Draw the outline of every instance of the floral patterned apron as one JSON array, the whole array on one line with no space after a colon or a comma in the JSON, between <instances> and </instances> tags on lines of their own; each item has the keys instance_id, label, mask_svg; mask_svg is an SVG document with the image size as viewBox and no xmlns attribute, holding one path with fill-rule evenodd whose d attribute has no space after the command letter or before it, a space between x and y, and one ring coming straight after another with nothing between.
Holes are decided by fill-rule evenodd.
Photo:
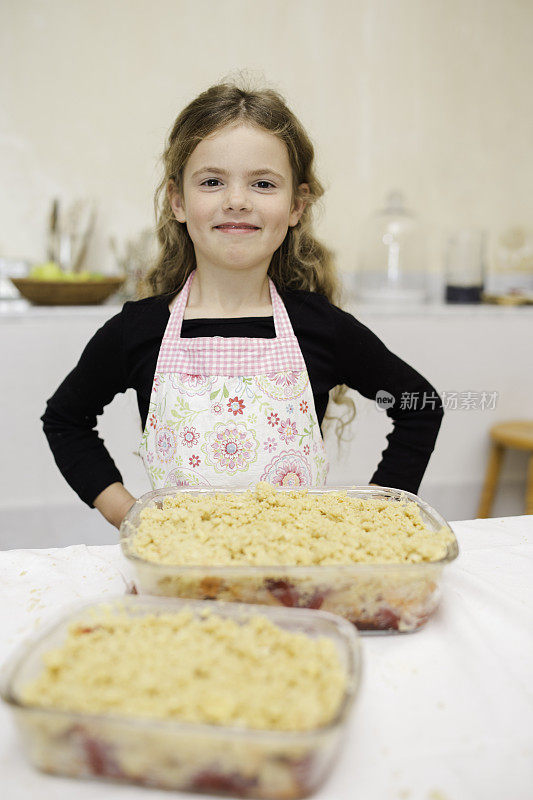
<instances>
[{"instance_id":1,"label":"floral patterned apron","mask_svg":"<svg viewBox=\"0 0 533 800\"><path fill-rule=\"evenodd\" d=\"M261 481L284 486L320 486L325 484L328 464L307 369L285 307L271 279L269 283L276 335L273 339L241 337L213 337L181 338L181 328L190 288L196 271L192 271L172 308L159 353L146 423L139 450L153 488L168 486L198 486L226 488L248 488Z\"/></svg>"}]
</instances>

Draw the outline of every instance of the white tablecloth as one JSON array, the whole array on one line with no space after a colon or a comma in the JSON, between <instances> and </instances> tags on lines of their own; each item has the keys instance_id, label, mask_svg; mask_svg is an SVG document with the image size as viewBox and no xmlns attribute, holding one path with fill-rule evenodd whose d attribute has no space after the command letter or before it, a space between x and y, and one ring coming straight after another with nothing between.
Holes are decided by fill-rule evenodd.
<instances>
[{"instance_id":1,"label":"white tablecloth","mask_svg":"<svg viewBox=\"0 0 533 800\"><path fill-rule=\"evenodd\" d=\"M460 544L460 557L445 569L443 598L440 608L423 629L413 635L363 636L364 669L361 689L350 718L346 742L329 780L315 797L319 800L529 800L533 797L533 516L451 523ZM0 659L2 663L21 639L44 624L69 602L98 595L124 593L132 574L117 545L105 546L76 546L47 550L16 550L0 552ZM131 786L79 781L40 774L25 762L8 707L0 705L0 781L3 799L71 800L73 793L78 800L161 800L167 793ZM197 800L198 795L180 794L186 800Z\"/></svg>"}]
</instances>

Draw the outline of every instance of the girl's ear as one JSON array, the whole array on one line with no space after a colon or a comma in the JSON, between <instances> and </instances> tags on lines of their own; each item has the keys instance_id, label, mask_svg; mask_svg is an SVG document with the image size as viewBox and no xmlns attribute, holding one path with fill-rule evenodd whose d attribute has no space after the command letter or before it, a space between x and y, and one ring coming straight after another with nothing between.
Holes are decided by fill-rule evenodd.
<instances>
[{"instance_id":1,"label":"girl's ear","mask_svg":"<svg viewBox=\"0 0 533 800\"><path fill-rule=\"evenodd\" d=\"M186 218L185 211L181 195L175 182L174 179L169 179L167 186L167 192L170 204L175 217L180 222L186 222Z\"/></svg>"},{"instance_id":2,"label":"girl's ear","mask_svg":"<svg viewBox=\"0 0 533 800\"><path fill-rule=\"evenodd\" d=\"M308 201L305 196L309 194L309 185L306 183L301 183L298 188L298 196L295 201L289 219L289 226L291 227L297 225L306 206Z\"/></svg>"}]
</instances>

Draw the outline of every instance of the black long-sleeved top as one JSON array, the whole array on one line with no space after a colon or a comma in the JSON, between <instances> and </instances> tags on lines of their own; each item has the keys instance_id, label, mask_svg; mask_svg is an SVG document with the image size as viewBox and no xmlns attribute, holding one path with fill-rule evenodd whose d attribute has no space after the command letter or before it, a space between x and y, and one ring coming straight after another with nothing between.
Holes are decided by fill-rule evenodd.
<instances>
[{"instance_id":1,"label":"black long-sleeved top","mask_svg":"<svg viewBox=\"0 0 533 800\"><path fill-rule=\"evenodd\" d=\"M330 389L339 384L345 384L372 400L381 389L394 396L395 403L385 411L394 421L382 459L369 482L417 492L435 443L443 416L442 404L433 387L422 375L389 350L379 338L350 314L334 306L322 295L305 291L280 291L306 364L313 392L318 420L322 424ZM124 304L121 311L102 326L87 344L76 367L70 372L49 400L41 421L55 460L65 479L82 500L91 507L96 496L112 483L123 480L120 473L96 430L96 418L117 394L135 388L143 429L146 419L158 354L169 317L169 296L156 296ZM182 337L211 336L275 337L274 320L271 316L233 319L184 319L182 327ZM415 402L404 402L412 393L418 397Z\"/></svg>"}]
</instances>

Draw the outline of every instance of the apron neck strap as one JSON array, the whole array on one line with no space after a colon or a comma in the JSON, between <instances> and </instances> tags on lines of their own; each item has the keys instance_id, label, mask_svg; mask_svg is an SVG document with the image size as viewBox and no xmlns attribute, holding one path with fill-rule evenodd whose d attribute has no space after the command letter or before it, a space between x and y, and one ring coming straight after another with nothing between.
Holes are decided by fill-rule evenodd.
<instances>
[{"instance_id":1,"label":"apron neck strap","mask_svg":"<svg viewBox=\"0 0 533 800\"><path fill-rule=\"evenodd\" d=\"M277 338L289 336L294 336L293 330L284 305L271 278L268 277L271 301L272 305L275 329ZM184 285L177 296L176 301L171 311L169 323L173 338L180 338L183 319L192 282L196 273L195 268L188 277Z\"/></svg>"}]
</instances>

